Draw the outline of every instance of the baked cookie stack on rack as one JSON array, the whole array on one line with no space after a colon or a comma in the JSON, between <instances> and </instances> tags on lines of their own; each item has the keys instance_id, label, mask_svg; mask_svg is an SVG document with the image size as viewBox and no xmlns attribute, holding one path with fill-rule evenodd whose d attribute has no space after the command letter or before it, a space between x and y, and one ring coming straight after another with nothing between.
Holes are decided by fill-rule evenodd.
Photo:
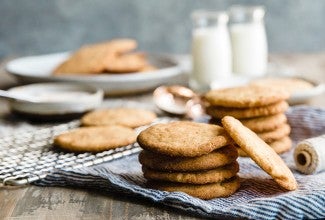
<instances>
[{"instance_id":1,"label":"baked cookie stack on rack","mask_svg":"<svg viewBox=\"0 0 325 220\"><path fill-rule=\"evenodd\" d=\"M289 95L286 91L277 89L259 87L257 86L244 86L217 90L212 90L206 93L204 97L207 106L206 108L207 114L212 117L211 122L218 124L224 116L232 116L238 119L247 127L256 133L263 140L267 143L274 149L276 153L280 154L290 150L292 143L289 137L290 131L290 127L287 123L287 119L284 113L289 107L286 101L289 97ZM239 156L247 156L245 152L238 148Z\"/></svg>"},{"instance_id":2,"label":"baked cookie stack on rack","mask_svg":"<svg viewBox=\"0 0 325 220\"><path fill-rule=\"evenodd\" d=\"M236 148L233 144L233 141L221 126L184 121L182 122L174 122L154 125L141 132L137 139L140 146L144 149L139 156L139 160L142 165L143 172L149 187L166 191L180 191L202 199L210 199L218 197L225 197L231 195L241 186L237 174L239 170L239 166L236 160L238 156Z\"/></svg>"}]
</instances>

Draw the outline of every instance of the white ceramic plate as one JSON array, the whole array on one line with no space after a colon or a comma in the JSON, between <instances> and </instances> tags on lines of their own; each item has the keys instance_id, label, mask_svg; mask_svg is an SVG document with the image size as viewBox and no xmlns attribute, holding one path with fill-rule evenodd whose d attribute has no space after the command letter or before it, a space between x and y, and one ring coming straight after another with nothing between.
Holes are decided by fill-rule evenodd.
<instances>
[{"instance_id":1,"label":"white ceramic plate","mask_svg":"<svg viewBox=\"0 0 325 220\"><path fill-rule=\"evenodd\" d=\"M324 93L325 91L325 84L319 84L312 82L314 86L313 88L306 90L302 92L296 92L292 94L288 101L290 105L291 104L293 105L297 104L301 104L306 102L314 97L315 97Z\"/></svg>"},{"instance_id":2,"label":"white ceramic plate","mask_svg":"<svg viewBox=\"0 0 325 220\"><path fill-rule=\"evenodd\" d=\"M38 83L28 85L15 87L8 90L8 92L16 96L30 97L35 102L28 102L20 100L12 100L9 102L12 110L18 113L39 116L44 116L63 115L81 113L98 108L101 104L103 99L103 91L87 86L75 83Z\"/></svg>"},{"instance_id":3,"label":"white ceramic plate","mask_svg":"<svg viewBox=\"0 0 325 220\"><path fill-rule=\"evenodd\" d=\"M148 55L149 62L158 68L157 70L143 73L115 74L104 74L96 76L78 76L74 75L68 76L54 76L51 74L55 67L65 60L66 60L70 53L66 52L64 53L60 53L36 56L25 57L16 59L9 62L6 67L7 72L8 72L16 77L24 83L49 82L59 81L84 83L103 90L105 94L112 95L129 94L144 91L155 88L160 85L173 82L182 72L178 64L174 61L166 56L160 55Z\"/></svg>"}]
</instances>

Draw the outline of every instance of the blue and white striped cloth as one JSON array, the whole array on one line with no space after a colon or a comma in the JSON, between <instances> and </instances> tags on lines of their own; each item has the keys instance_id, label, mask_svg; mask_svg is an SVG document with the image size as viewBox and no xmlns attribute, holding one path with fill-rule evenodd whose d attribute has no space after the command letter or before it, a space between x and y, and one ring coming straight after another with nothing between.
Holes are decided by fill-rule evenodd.
<instances>
[{"instance_id":1,"label":"blue and white striped cloth","mask_svg":"<svg viewBox=\"0 0 325 220\"><path fill-rule=\"evenodd\" d=\"M104 193L118 192L122 194L135 196L145 198L155 202L197 214L203 217L226 218L271 219L314 219L325 218L325 172L312 175L305 175L301 174L295 170L292 151L281 155L293 172L300 187L295 191L288 192L281 189L276 183L249 158L239 158L240 168L240 175L242 182L241 188L234 194L227 198L219 198L206 201L192 197L184 193L178 192L172 193L145 188L145 180L142 175L141 168L136 155L131 156L96 166L74 170L63 170L57 171L47 176L46 178L35 183L40 186L70 186L91 189L98 189ZM292 107L287 113L288 119L292 129L291 136L295 142L325 133L325 109L320 109L303 106Z\"/></svg>"}]
</instances>

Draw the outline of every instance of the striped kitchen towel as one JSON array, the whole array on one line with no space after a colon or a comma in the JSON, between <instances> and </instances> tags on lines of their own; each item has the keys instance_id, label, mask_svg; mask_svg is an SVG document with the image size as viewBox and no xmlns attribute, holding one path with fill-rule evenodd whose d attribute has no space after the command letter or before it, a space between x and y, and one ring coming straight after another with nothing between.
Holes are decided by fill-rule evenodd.
<instances>
[{"instance_id":1,"label":"striped kitchen towel","mask_svg":"<svg viewBox=\"0 0 325 220\"><path fill-rule=\"evenodd\" d=\"M249 158L239 158L240 167L241 187L236 193L227 198L219 198L205 201L180 192L167 192L145 188L145 180L142 175L141 167L137 159L137 155L127 157L107 163L91 167L74 170L60 170L48 175L46 178L34 183L40 186L70 186L91 189L97 189L108 194L112 191L148 199L154 202L159 203L179 209L194 213L203 217L224 218L273 219L316 219L325 218L325 172L320 173L313 175L305 175L295 171L292 150L282 155L283 158L293 172L299 185L298 190L288 192L283 190L263 171ZM300 140L325 133L325 109L321 109L304 106L291 107L287 113L289 123L293 129L291 135L295 144Z\"/></svg>"}]
</instances>

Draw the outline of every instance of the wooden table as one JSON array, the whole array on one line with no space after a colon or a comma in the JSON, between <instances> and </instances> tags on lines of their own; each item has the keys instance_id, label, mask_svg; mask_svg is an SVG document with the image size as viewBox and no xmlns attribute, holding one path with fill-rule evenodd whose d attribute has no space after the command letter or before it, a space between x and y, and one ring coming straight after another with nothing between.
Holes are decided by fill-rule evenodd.
<instances>
[{"instance_id":1,"label":"wooden table","mask_svg":"<svg viewBox=\"0 0 325 220\"><path fill-rule=\"evenodd\" d=\"M155 204L149 201L131 198L113 193L105 194L95 191L89 191L81 189L53 187L47 187L27 186L25 187L10 187L0 188L0 219L70 219L166 219L196 219L197 217L170 208ZM270 56L270 60L275 66L284 67L289 71L294 72L313 80L325 83L325 52L318 54L278 54ZM5 60L0 65L0 89L7 88L18 83L3 70ZM325 94L311 99L308 105L325 107ZM8 113L8 107L5 102L0 100L0 116ZM140 99L149 99L151 94L141 95ZM127 97L136 101L139 97Z\"/></svg>"}]
</instances>

